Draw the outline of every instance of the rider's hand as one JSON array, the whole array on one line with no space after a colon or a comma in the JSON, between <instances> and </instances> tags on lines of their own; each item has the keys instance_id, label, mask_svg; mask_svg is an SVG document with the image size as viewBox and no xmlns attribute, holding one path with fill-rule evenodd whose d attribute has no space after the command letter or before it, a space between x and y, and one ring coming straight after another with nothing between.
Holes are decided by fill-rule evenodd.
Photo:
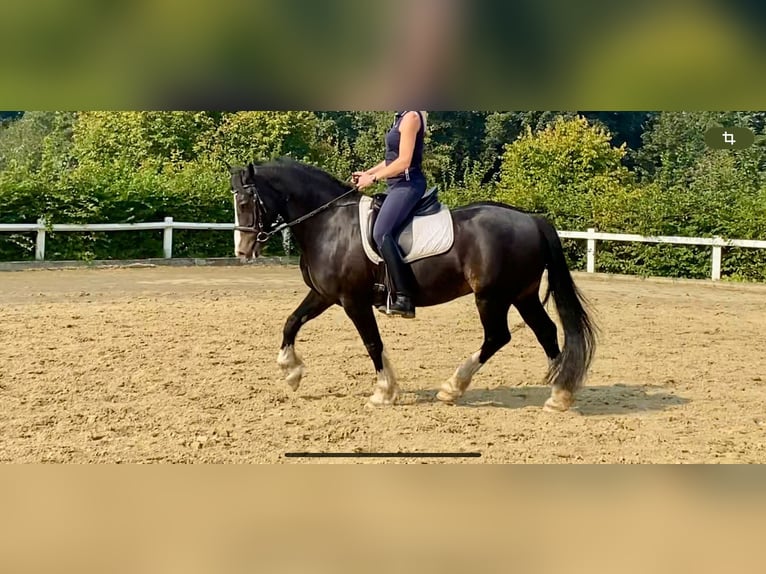
<instances>
[{"instance_id":1,"label":"rider's hand","mask_svg":"<svg viewBox=\"0 0 766 574\"><path fill-rule=\"evenodd\" d=\"M356 181L357 188L361 190L371 185L378 180L374 176L364 172L358 176L358 178Z\"/></svg>"},{"instance_id":2,"label":"rider's hand","mask_svg":"<svg viewBox=\"0 0 766 574\"><path fill-rule=\"evenodd\" d=\"M358 183L360 177L366 173L367 172L361 171L354 171L352 175L351 179L354 184Z\"/></svg>"}]
</instances>

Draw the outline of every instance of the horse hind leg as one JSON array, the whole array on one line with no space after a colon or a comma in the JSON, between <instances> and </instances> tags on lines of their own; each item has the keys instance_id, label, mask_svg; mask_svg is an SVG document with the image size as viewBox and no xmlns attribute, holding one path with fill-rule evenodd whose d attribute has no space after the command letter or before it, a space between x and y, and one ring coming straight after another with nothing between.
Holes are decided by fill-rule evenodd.
<instances>
[{"instance_id":1,"label":"horse hind leg","mask_svg":"<svg viewBox=\"0 0 766 574\"><path fill-rule=\"evenodd\" d=\"M437 395L437 399L447 403L452 403L464 394L471 382L472 378L491 357L511 340L511 334L508 328L507 317L511 302L495 297L489 297L477 294L476 301L484 331L484 341L480 350L476 351L459 366L454 373L442 386Z\"/></svg>"},{"instance_id":2,"label":"horse hind leg","mask_svg":"<svg viewBox=\"0 0 766 574\"><path fill-rule=\"evenodd\" d=\"M550 364L559 356L560 350L557 338L557 329L556 325L550 318L537 295L535 294L514 303L521 317L533 332L544 351Z\"/></svg>"},{"instance_id":3,"label":"horse hind leg","mask_svg":"<svg viewBox=\"0 0 766 574\"><path fill-rule=\"evenodd\" d=\"M277 361L284 374L287 383L294 392L298 389L304 372L304 364L300 356L295 349L295 340L300 329L306 322L318 316L333 304L316 292L312 290L304 299L297 309L289 316L285 323L283 333L283 339Z\"/></svg>"},{"instance_id":4,"label":"horse hind leg","mask_svg":"<svg viewBox=\"0 0 766 574\"><path fill-rule=\"evenodd\" d=\"M557 327L551 319L536 294L515 303L517 309L522 318L534 333L546 354L548 358L548 369L547 380L553 380L555 373L558 368L557 360L561 354L557 336ZM551 412L562 412L568 410L572 404L574 399L572 393L564 389L560 389L553 386L551 390L551 395L544 404L543 410Z\"/></svg>"}]
</instances>

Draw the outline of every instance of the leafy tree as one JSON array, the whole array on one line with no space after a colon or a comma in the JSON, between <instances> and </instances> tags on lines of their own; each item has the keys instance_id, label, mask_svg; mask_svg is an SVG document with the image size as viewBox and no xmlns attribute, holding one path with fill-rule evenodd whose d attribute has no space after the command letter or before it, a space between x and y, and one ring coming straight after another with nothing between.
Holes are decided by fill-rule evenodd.
<instances>
[{"instance_id":1,"label":"leafy tree","mask_svg":"<svg viewBox=\"0 0 766 574\"><path fill-rule=\"evenodd\" d=\"M238 166L253 160L263 160L286 156L310 163L321 164L329 171L340 177L347 177L350 169L348 158L349 152L346 146L341 142L331 120L321 118L315 113L308 111L275 112L271 111L250 111L224 114L219 125L205 135L196 147L197 153Z\"/></svg>"},{"instance_id":2,"label":"leafy tree","mask_svg":"<svg viewBox=\"0 0 766 574\"><path fill-rule=\"evenodd\" d=\"M507 147L503 156L500 177L496 195L497 199L526 210L544 214L560 227L567 229L581 229L593 226L603 230L619 228L626 223L621 204L627 201L634 191L632 177L621 161L625 153L625 145L615 149L610 143L610 135L602 126L593 126L584 118L569 119L558 117L542 131L534 133L529 126L523 135Z\"/></svg>"},{"instance_id":3,"label":"leafy tree","mask_svg":"<svg viewBox=\"0 0 766 574\"><path fill-rule=\"evenodd\" d=\"M215 130L217 115L206 112L132 112L85 112L78 114L74 129L75 154L79 162L102 164L113 162L124 162L135 167L146 162L159 161L187 161L197 157L199 141L204 139L207 133Z\"/></svg>"},{"instance_id":4,"label":"leafy tree","mask_svg":"<svg viewBox=\"0 0 766 574\"><path fill-rule=\"evenodd\" d=\"M47 168L54 172L66 166L72 139L72 126L75 115L69 112L41 112L31 111L0 129L0 170L20 170L21 172L36 171Z\"/></svg>"}]
</instances>

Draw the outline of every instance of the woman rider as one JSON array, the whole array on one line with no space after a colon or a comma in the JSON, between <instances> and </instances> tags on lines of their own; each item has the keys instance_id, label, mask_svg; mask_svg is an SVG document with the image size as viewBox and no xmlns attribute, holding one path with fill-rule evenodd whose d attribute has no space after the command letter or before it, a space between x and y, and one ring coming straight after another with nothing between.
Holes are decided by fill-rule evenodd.
<instances>
[{"instance_id":1,"label":"woman rider","mask_svg":"<svg viewBox=\"0 0 766 574\"><path fill-rule=\"evenodd\" d=\"M422 170L426 116L425 112L415 111L403 111L396 114L394 122L385 138L385 160L364 172L354 172L353 179L360 190L382 179L387 179L387 197L378 214L373 231L373 238L385 263L394 288L394 296L388 312L410 318L415 317L415 309L412 300L417 285L411 269L403 260L396 239L399 231L426 190L426 180ZM381 311L386 312L385 307L380 307Z\"/></svg>"}]
</instances>

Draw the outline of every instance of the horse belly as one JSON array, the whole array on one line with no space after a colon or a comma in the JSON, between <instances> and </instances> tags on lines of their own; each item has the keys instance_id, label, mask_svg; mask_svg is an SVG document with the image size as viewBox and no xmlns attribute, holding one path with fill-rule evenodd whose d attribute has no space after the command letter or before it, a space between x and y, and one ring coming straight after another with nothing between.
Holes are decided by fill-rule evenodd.
<instances>
[{"instance_id":1,"label":"horse belly","mask_svg":"<svg viewBox=\"0 0 766 574\"><path fill-rule=\"evenodd\" d=\"M448 302L457 298L471 293L472 289L466 278L460 265L454 249L447 253L411 263L419 288L418 292L414 298L415 306L422 307L437 305Z\"/></svg>"}]
</instances>

